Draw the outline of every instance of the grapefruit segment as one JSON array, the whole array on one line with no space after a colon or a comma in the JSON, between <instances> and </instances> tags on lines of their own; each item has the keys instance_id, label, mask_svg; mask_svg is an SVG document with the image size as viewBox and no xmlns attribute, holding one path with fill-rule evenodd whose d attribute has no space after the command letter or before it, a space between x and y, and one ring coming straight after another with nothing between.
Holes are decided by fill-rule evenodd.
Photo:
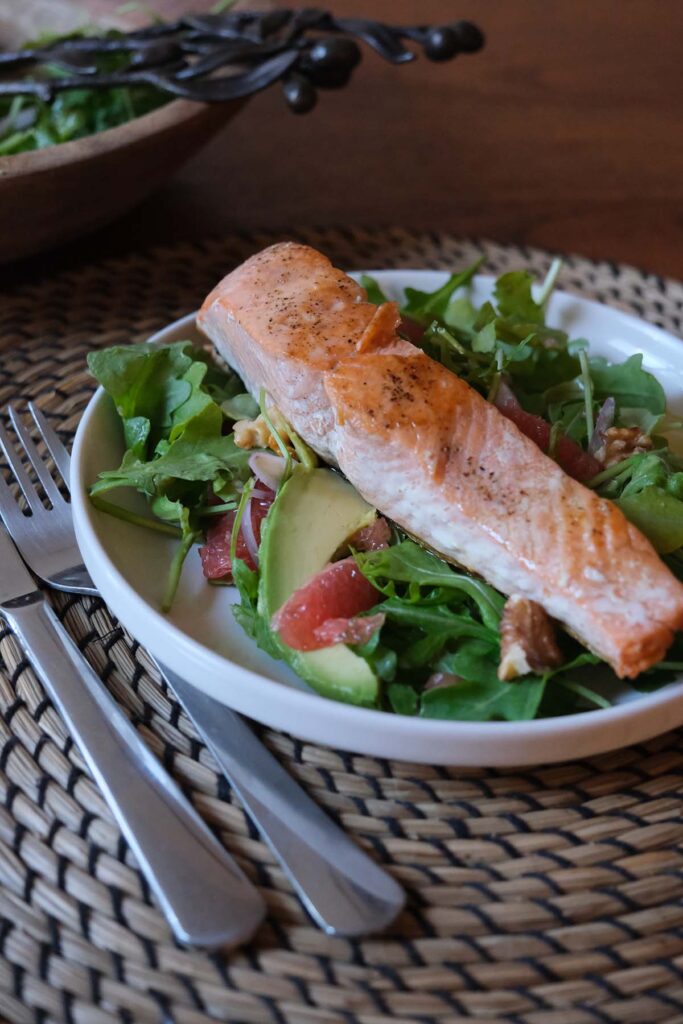
<instances>
[{"instance_id":1,"label":"grapefruit segment","mask_svg":"<svg viewBox=\"0 0 683 1024\"><path fill-rule=\"evenodd\" d=\"M206 579L228 583L232 582L232 568L230 554L232 533L236 514L235 510L216 517L211 523L206 534L206 542L199 550L204 575ZM245 513L250 515L253 534L256 544L260 544L261 525L275 497L275 493L266 488L264 484L258 482L259 492L265 496L251 499ZM236 557L244 561L250 570L257 568L253 555L245 538L243 524L238 534L236 546Z\"/></svg>"},{"instance_id":2,"label":"grapefruit segment","mask_svg":"<svg viewBox=\"0 0 683 1024\"><path fill-rule=\"evenodd\" d=\"M341 631L340 619L347 622L377 604L380 597L379 593L364 576L352 558L347 558L327 566L296 591L291 596L273 617L272 626L278 633L283 643L297 651L309 651L321 649L339 641L329 639L326 630L318 636L318 630L330 620L335 620L335 632Z\"/></svg>"},{"instance_id":3,"label":"grapefruit segment","mask_svg":"<svg viewBox=\"0 0 683 1024\"><path fill-rule=\"evenodd\" d=\"M339 618L329 619L314 630L315 638L324 646L330 646L340 643L359 645L367 643L376 631L384 625L386 616L381 612L374 615L350 618Z\"/></svg>"}]
</instances>

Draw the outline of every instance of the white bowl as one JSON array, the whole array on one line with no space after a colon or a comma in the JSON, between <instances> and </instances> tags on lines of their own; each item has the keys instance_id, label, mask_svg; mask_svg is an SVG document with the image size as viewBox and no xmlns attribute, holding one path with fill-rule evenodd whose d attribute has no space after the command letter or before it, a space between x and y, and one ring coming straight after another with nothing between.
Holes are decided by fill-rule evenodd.
<instances>
[{"instance_id":1,"label":"white bowl","mask_svg":"<svg viewBox=\"0 0 683 1024\"><path fill-rule=\"evenodd\" d=\"M229 606L237 598L234 589L207 586L196 553L190 554L172 612L165 616L158 608L174 541L95 511L86 492L100 471L118 467L123 449L121 431L111 404L101 389L96 392L81 420L74 444L71 485L75 527L83 558L100 592L120 620L139 641L205 693L258 721L305 739L369 755L434 764L478 766L504 766L545 763L588 756L644 740L683 723L683 682L674 682L651 694L640 694L625 683L611 708L562 717L524 722L480 723L419 719L337 703L311 692L288 668L259 651L234 620ZM568 294L556 293L550 302L548 321L569 331L572 336L590 338L591 352L619 362L636 352L645 352L645 363L664 385L672 410L683 413L682 341L620 311ZM407 285L431 291L444 281L444 273L425 271L385 271L376 274L387 293L399 297ZM199 337L191 315L163 329L150 340L162 344ZM474 281L473 300L479 303L490 296L493 279L481 276ZM138 496L127 495L134 507Z\"/></svg>"}]
</instances>

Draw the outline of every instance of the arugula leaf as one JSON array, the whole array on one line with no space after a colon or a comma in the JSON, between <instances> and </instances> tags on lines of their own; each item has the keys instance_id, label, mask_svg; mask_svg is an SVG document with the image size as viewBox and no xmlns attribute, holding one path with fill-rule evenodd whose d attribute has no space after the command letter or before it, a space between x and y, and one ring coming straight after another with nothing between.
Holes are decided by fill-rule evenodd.
<instances>
[{"instance_id":1,"label":"arugula leaf","mask_svg":"<svg viewBox=\"0 0 683 1024\"><path fill-rule=\"evenodd\" d=\"M513 380L515 393L526 408L529 394L543 394L549 389L567 384L574 381L580 371L579 360L565 348L545 347L544 342L546 335L533 334L526 338L526 349L518 348L518 356L511 352L506 366L507 372ZM547 414L547 401L545 398L537 411L542 414ZM530 325L524 325L525 330Z\"/></svg>"},{"instance_id":2,"label":"arugula leaf","mask_svg":"<svg viewBox=\"0 0 683 1024\"><path fill-rule=\"evenodd\" d=\"M124 433L124 438L127 449L131 450L135 456L142 459L145 455L151 428L150 420L146 417L142 416L132 416L129 418L122 420Z\"/></svg>"},{"instance_id":3,"label":"arugula leaf","mask_svg":"<svg viewBox=\"0 0 683 1024\"><path fill-rule=\"evenodd\" d=\"M419 706L419 698L417 693L413 687L407 684L401 683L392 683L387 688L387 697L393 711L398 714L411 716L416 714Z\"/></svg>"},{"instance_id":4,"label":"arugula leaf","mask_svg":"<svg viewBox=\"0 0 683 1024\"><path fill-rule=\"evenodd\" d=\"M97 350L89 353L87 359L89 370L113 399L121 415L127 417L135 415L141 405L146 405L146 392L150 385L150 381L155 378L163 390L164 379L169 375L180 376L191 366L192 358L187 354L188 342L180 342L167 346L154 346L147 343L112 347L102 350Z\"/></svg>"},{"instance_id":5,"label":"arugula leaf","mask_svg":"<svg viewBox=\"0 0 683 1024\"><path fill-rule=\"evenodd\" d=\"M472 637L496 643L497 634L493 629L476 621L473 617L464 612L455 613L443 604L431 605L414 603L397 597L388 597L379 607L389 620L407 626L417 627L427 632L435 632L447 638Z\"/></svg>"},{"instance_id":6,"label":"arugula leaf","mask_svg":"<svg viewBox=\"0 0 683 1024\"><path fill-rule=\"evenodd\" d=\"M493 588L476 578L457 572L441 559L412 541L405 540L398 544L375 552L357 553L353 555L362 572L379 589L383 589L380 580L410 583L415 583L420 586L439 587L455 591L469 598L475 603L484 623L489 629L497 630L505 599ZM381 608L386 611L386 603Z\"/></svg>"},{"instance_id":7,"label":"arugula leaf","mask_svg":"<svg viewBox=\"0 0 683 1024\"><path fill-rule=\"evenodd\" d=\"M469 283L485 260L483 256L459 273L452 274L444 284L434 292L430 293L411 288L405 288L405 301L401 313L426 326L435 319L444 319L453 296L455 292Z\"/></svg>"},{"instance_id":8,"label":"arugula leaf","mask_svg":"<svg viewBox=\"0 0 683 1024\"><path fill-rule=\"evenodd\" d=\"M361 286L365 289L367 296L367 301L376 305L381 305L389 300L375 279L369 275L363 274L360 279Z\"/></svg>"},{"instance_id":9,"label":"arugula leaf","mask_svg":"<svg viewBox=\"0 0 683 1024\"><path fill-rule=\"evenodd\" d=\"M438 658L448 641L463 635L463 619L459 623L457 628L450 632L448 628L449 623L440 621L435 625L433 619L415 615L407 617L407 621L413 626L430 630L421 635L402 650L398 659L401 670L425 668L429 666ZM399 615L393 618L397 622L406 621ZM457 621L453 618L451 622Z\"/></svg>"},{"instance_id":10,"label":"arugula leaf","mask_svg":"<svg viewBox=\"0 0 683 1024\"><path fill-rule=\"evenodd\" d=\"M187 425L182 436L167 447L165 454L144 463L127 451L118 470L104 471L91 489L91 494L99 494L117 487L130 486L150 495L161 480L172 478L189 481L202 481L209 482L220 472L227 471L234 475L243 475L247 471L249 452L237 447L232 436L224 436L214 431L215 421L211 410L206 410Z\"/></svg>"},{"instance_id":11,"label":"arugula leaf","mask_svg":"<svg viewBox=\"0 0 683 1024\"><path fill-rule=\"evenodd\" d=\"M173 425L173 412L190 399L197 387L196 380L184 378L193 366L190 343L180 342L169 346L151 346L147 344L114 347L88 354L88 365L91 372L114 401L123 423L126 442L139 458L144 457L149 443L153 446L170 431Z\"/></svg>"},{"instance_id":12,"label":"arugula leaf","mask_svg":"<svg viewBox=\"0 0 683 1024\"><path fill-rule=\"evenodd\" d=\"M620 410L635 408L645 409L654 414L661 415L666 411L666 396L662 386L652 374L642 369L643 355L637 352L621 364L609 364L607 360L601 357L593 358L589 361L595 396L601 403L609 397L614 397Z\"/></svg>"},{"instance_id":13,"label":"arugula leaf","mask_svg":"<svg viewBox=\"0 0 683 1024\"><path fill-rule=\"evenodd\" d=\"M174 387L168 390L175 391L175 400L182 395L182 400L178 405L172 398L173 406L170 417L170 431L167 420L160 425L162 437L172 443L185 433L189 425L203 417L207 424L212 423L218 433L222 428L223 418L219 408L203 386L207 370L206 364L195 360L179 380L174 382Z\"/></svg>"},{"instance_id":14,"label":"arugula leaf","mask_svg":"<svg viewBox=\"0 0 683 1024\"><path fill-rule=\"evenodd\" d=\"M166 495L169 480L210 482L222 472L229 478L244 475L249 453L236 448L233 439L222 435L224 417L221 409L209 392L209 388L219 395L242 387L234 374L223 374L209 367L203 353L194 350L190 343L181 341L166 347L146 344L114 347L90 354L88 362L92 372L114 401L124 424L124 436L128 449L118 470L103 473L92 489L94 495L117 486L131 486L151 496L159 486Z\"/></svg>"},{"instance_id":15,"label":"arugula leaf","mask_svg":"<svg viewBox=\"0 0 683 1024\"><path fill-rule=\"evenodd\" d=\"M638 493L649 487L655 487L666 488L667 482L667 470L661 458L657 455L644 454L639 460L631 465L630 472L626 478L628 482L624 484L623 480L618 484L621 488L619 497L624 498Z\"/></svg>"},{"instance_id":16,"label":"arugula leaf","mask_svg":"<svg viewBox=\"0 0 683 1024\"><path fill-rule=\"evenodd\" d=\"M666 488L668 493L680 500L683 501L683 472L674 472L668 479L666 483Z\"/></svg>"},{"instance_id":17,"label":"arugula leaf","mask_svg":"<svg viewBox=\"0 0 683 1024\"><path fill-rule=\"evenodd\" d=\"M452 299L444 315L443 320L446 325L456 331L468 335L472 335L481 330L495 318L495 311L490 303L485 303L478 311L474 306L468 296L463 296Z\"/></svg>"},{"instance_id":18,"label":"arugula leaf","mask_svg":"<svg viewBox=\"0 0 683 1024\"><path fill-rule=\"evenodd\" d=\"M380 643L381 630L376 630L368 641L362 645L351 645L354 652L366 660L378 678L386 682L393 682L396 676L397 658L396 651Z\"/></svg>"},{"instance_id":19,"label":"arugula leaf","mask_svg":"<svg viewBox=\"0 0 683 1024\"><path fill-rule=\"evenodd\" d=\"M543 306L535 302L532 295L533 275L527 271L512 271L501 276L497 279L494 291L497 307L502 316L516 322L531 324L544 324L545 317Z\"/></svg>"},{"instance_id":20,"label":"arugula leaf","mask_svg":"<svg viewBox=\"0 0 683 1024\"><path fill-rule=\"evenodd\" d=\"M631 522L647 537L660 554L670 554L683 546L683 502L659 486L646 486L643 490L623 496L614 501Z\"/></svg>"},{"instance_id":21,"label":"arugula leaf","mask_svg":"<svg viewBox=\"0 0 683 1024\"><path fill-rule=\"evenodd\" d=\"M442 658L438 665L438 670L445 673L450 673L470 682L477 682L491 677L492 672L497 674L499 655L498 645L479 640L466 640L459 647L457 651Z\"/></svg>"},{"instance_id":22,"label":"arugula leaf","mask_svg":"<svg viewBox=\"0 0 683 1024\"><path fill-rule=\"evenodd\" d=\"M569 661L564 663L558 667L547 672L546 676L548 680L552 679L577 668L589 666L598 666L603 664L600 657L587 650L580 650L582 651Z\"/></svg>"},{"instance_id":23,"label":"arugula leaf","mask_svg":"<svg viewBox=\"0 0 683 1024\"><path fill-rule=\"evenodd\" d=\"M151 497L149 503L150 509L157 518L164 521L181 524L186 510L184 504L179 500L173 500L167 495L160 494Z\"/></svg>"},{"instance_id":24,"label":"arugula leaf","mask_svg":"<svg viewBox=\"0 0 683 1024\"><path fill-rule=\"evenodd\" d=\"M259 405L251 395L247 392L243 392L224 399L220 404L221 410L227 418L234 421L246 419L253 419L257 417L259 413Z\"/></svg>"},{"instance_id":25,"label":"arugula leaf","mask_svg":"<svg viewBox=\"0 0 683 1024\"><path fill-rule=\"evenodd\" d=\"M487 721L496 720L519 721L535 718L546 686L546 679L539 677L530 677L511 683L501 682L497 677L495 670L487 669L477 681L462 680L455 684L429 690L421 695L419 717L467 721Z\"/></svg>"},{"instance_id":26,"label":"arugula leaf","mask_svg":"<svg viewBox=\"0 0 683 1024\"><path fill-rule=\"evenodd\" d=\"M603 496L613 498L619 496L625 485L632 477L637 468L647 456L642 453L636 453L602 470L596 477L591 480L589 485L593 488L599 488Z\"/></svg>"},{"instance_id":27,"label":"arugula leaf","mask_svg":"<svg viewBox=\"0 0 683 1024\"><path fill-rule=\"evenodd\" d=\"M604 697L583 684L563 677L578 667L600 665L600 659L586 650L563 665L540 676L531 675L511 682L501 682L498 678L498 647L479 640L468 640L463 642L455 653L444 656L438 663L438 670L456 675L462 680L450 686L427 692L422 695L420 713L422 717L450 718L464 720L525 720L536 716L542 701L553 692L553 705L561 707L563 714L578 710L577 701L602 707L608 704ZM571 692L558 694L558 685Z\"/></svg>"}]
</instances>

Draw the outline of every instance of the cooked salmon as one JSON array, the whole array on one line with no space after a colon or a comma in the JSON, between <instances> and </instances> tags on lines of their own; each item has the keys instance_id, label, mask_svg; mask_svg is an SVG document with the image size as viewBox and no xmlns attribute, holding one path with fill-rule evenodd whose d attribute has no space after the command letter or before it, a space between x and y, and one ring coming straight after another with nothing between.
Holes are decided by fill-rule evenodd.
<instances>
[{"instance_id":1,"label":"cooked salmon","mask_svg":"<svg viewBox=\"0 0 683 1024\"><path fill-rule=\"evenodd\" d=\"M328 441L334 426L331 408L323 386L323 374L353 353L369 327L365 344L372 344L372 325L377 323L377 307L367 301L364 289L314 249L285 242L256 254L226 277L206 299L198 316L198 326L209 336L228 363L235 369L256 399L263 388L291 424L306 424L301 433L324 459L334 460ZM397 339L398 311L394 305L393 342L413 348Z\"/></svg>"},{"instance_id":2,"label":"cooked salmon","mask_svg":"<svg viewBox=\"0 0 683 1024\"><path fill-rule=\"evenodd\" d=\"M397 334L398 312L393 303L379 308L367 302L363 289L310 247L288 243L266 249L226 277L207 299L197 321L255 396L263 387L294 428L324 458L338 465L367 501L446 559L477 573L504 593L524 596L538 603L621 676L634 677L663 658L676 630L683 628L683 587L664 565L648 541L615 506L571 478L511 422L467 384Z\"/></svg>"}]
</instances>

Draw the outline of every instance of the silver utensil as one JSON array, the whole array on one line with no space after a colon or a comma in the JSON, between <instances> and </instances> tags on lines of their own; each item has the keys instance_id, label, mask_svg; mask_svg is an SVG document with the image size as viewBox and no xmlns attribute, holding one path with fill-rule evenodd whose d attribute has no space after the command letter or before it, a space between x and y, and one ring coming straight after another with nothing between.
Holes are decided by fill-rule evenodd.
<instances>
[{"instance_id":1,"label":"silver utensil","mask_svg":"<svg viewBox=\"0 0 683 1024\"><path fill-rule=\"evenodd\" d=\"M154 756L78 650L25 567L8 533L0 524L0 613L14 630L44 686L67 725L115 817L177 938L187 944L213 947L241 942L252 935L265 913L263 900ZM0 441L32 514L24 515L0 473L0 514L17 545L31 563L48 566L59 576L60 555L41 526L51 518L2 430ZM49 475L42 470L36 472L55 508L64 502Z\"/></svg>"},{"instance_id":2,"label":"silver utensil","mask_svg":"<svg viewBox=\"0 0 683 1024\"><path fill-rule=\"evenodd\" d=\"M399 885L377 865L313 802L261 743L238 714L208 697L157 661L157 667L214 756L313 919L329 934L360 935L384 929L402 909L405 897ZM10 408L10 419L27 457L54 505L35 525L40 538L25 556L32 570L51 586L72 592L98 594L81 560L73 530L70 505L62 498L56 484L16 411ZM39 409L30 404L30 412L64 482L69 485L70 455ZM45 549L58 553L46 573Z\"/></svg>"}]
</instances>

